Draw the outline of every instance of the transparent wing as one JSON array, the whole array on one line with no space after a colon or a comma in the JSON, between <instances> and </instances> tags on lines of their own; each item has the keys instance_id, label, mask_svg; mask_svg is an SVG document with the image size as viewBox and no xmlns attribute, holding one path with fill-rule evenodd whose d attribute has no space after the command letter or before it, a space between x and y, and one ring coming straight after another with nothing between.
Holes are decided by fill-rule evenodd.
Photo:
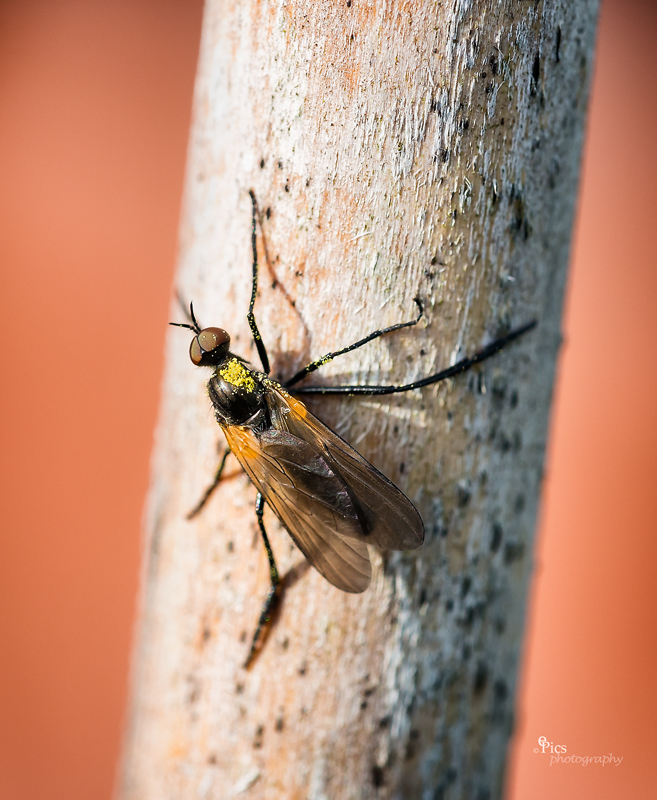
<instances>
[{"instance_id":1,"label":"transparent wing","mask_svg":"<svg viewBox=\"0 0 657 800\"><path fill-rule=\"evenodd\" d=\"M420 515L409 499L389 480L340 437L311 414L302 403L288 395L283 388L273 385L267 396L273 427L290 433L294 436L307 442L323 456L334 472L343 479L361 522L361 527L344 533L384 549L407 550L418 548L424 542L424 527Z\"/></svg>"},{"instance_id":2,"label":"transparent wing","mask_svg":"<svg viewBox=\"0 0 657 800\"><path fill-rule=\"evenodd\" d=\"M271 429L262 433L255 433L249 428L234 426L222 427L231 450L306 558L330 583L345 592L360 593L368 587L371 577L371 569L367 546L360 540L361 522L343 480L337 475L319 451L310 444L286 431Z\"/></svg>"}]
</instances>

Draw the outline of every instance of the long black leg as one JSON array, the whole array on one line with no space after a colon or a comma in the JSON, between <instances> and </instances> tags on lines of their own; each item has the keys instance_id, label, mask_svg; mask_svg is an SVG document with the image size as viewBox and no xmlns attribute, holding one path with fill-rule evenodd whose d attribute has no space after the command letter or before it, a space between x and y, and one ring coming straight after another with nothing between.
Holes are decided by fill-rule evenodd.
<instances>
[{"instance_id":1,"label":"long black leg","mask_svg":"<svg viewBox=\"0 0 657 800\"><path fill-rule=\"evenodd\" d=\"M230 452L230 448L227 448L224 453L212 483L206 490L198 503L187 515L187 519L190 520L196 516L203 508L221 481L222 475L226 462L228 456Z\"/></svg>"},{"instance_id":2,"label":"long black leg","mask_svg":"<svg viewBox=\"0 0 657 800\"><path fill-rule=\"evenodd\" d=\"M510 332L506 335L496 340L480 351L472 356L461 360L452 366L433 375L404 385L372 386L311 386L294 389L294 394L347 395L383 395L404 392L430 385L463 372L494 355L512 341L535 327L537 322L533 321Z\"/></svg>"},{"instance_id":3,"label":"long black leg","mask_svg":"<svg viewBox=\"0 0 657 800\"><path fill-rule=\"evenodd\" d=\"M248 669L262 648L269 634L274 614L281 598L283 585L281 582L271 546L263 523L264 501L262 494L258 491L255 507L256 515L266 551L268 557L271 585L264 601L256 630L254 634L250 651L243 668Z\"/></svg>"},{"instance_id":4,"label":"long black leg","mask_svg":"<svg viewBox=\"0 0 657 800\"><path fill-rule=\"evenodd\" d=\"M270 369L269 361L265 346L256 323L254 312L254 307L257 295L258 277L257 244L257 204L254 192L249 189L249 193L252 203L252 237L251 235L253 263L252 264L252 290L247 320L265 373L269 375Z\"/></svg>"},{"instance_id":5,"label":"long black leg","mask_svg":"<svg viewBox=\"0 0 657 800\"><path fill-rule=\"evenodd\" d=\"M418 298L414 298L420 312L416 319L406 322L396 324L380 330L375 331L366 337L349 346L337 351L329 353L307 365L283 384L285 388L289 388L322 366L328 363L338 356L350 352L383 335L404 328L414 326L419 322L423 315L423 308Z\"/></svg>"}]
</instances>

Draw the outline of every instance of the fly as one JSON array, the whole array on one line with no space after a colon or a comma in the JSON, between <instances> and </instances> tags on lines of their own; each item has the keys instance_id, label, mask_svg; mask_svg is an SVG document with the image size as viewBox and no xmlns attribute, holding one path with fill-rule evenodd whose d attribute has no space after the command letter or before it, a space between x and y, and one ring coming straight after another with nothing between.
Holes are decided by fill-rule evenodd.
<instances>
[{"instance_id":1,"label":"fly","mask_svg":"<svg viewBox=\"0 0 657 800\"><path fill-rule=\"evenodd\" d=\"M255 514L268 559L271 585L264 602L245 667L249 667L263 645L282 594L283 587L262 516L266 502L310 564L334 586L345 592L360 593L366 590L372 577L367 544L388 550L411 550L423 545L425 528L416 507L396 486L332 430L315 418L293 394L383 395L404 392L427 386L463 372L500 351L503 347L536 325L535 320L506 334L472 356L431 376L402 385L362 386L296 386L300 381L333 359L393 331L416 325L424 314L419 299L417 318L379 330L351 345L313 361L287 380L279 382L269 377L269 359L254 316L258 279L257 242L257 203L252 190L252 289L247 319L262 366L261 372L230 351L230 335L222 328L200 326L190 303L189 323L170 323L194 332L189 355L194 365L215 370L207 385L216 420L223 431L227 445L214 480L188 518L198 514L220 482L229 452L233 453L256 489Z\"/></svg>"}]
</instances>

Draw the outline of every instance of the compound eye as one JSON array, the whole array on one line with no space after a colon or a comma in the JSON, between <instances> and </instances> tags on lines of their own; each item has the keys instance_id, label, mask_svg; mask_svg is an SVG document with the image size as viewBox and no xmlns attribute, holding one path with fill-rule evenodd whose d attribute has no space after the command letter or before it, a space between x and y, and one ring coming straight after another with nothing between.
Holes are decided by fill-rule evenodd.
<instances>
[{"instance_id":1,"label":"compound eye","mask_svg":"<svg viewBox=\"0 0 657 800\"><path fill-rule=\"evenodd\" d=\"M227 332L220 328L209 327L201 331L202 332L198 335L198 339L201 349L205 352L211 352L217 348L230 343L230 338Z\"/></svg>"},{"instance_id":2,"label":"compound eye","mask_svg":"<svg viewBox=\"0 0 657 800\"><path fill-rule=\"evenodd\" d=\"M194 337L191 343L190 348L190 358L196 366L200 366L202 359L203 355L203 351L202 351L198 341L198 337Z\"/></svg>"},{"instance_id":3,"label":"compound eye","mask_svg":"<svg viewBox=\"0 0 657 800\"><path fill-rule=\"evenodd\" d=\"M227 352L230 342L229 334L223 329L212 327L203 329L192 341L190 348L190 357L193 363L198 366L205 365L211 365Z\"/></svg>"}]
</instances>

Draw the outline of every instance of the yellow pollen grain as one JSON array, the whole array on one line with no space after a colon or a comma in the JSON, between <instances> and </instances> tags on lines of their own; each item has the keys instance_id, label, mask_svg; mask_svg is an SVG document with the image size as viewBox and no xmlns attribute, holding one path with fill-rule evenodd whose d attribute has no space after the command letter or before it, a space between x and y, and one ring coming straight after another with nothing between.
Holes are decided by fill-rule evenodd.
<instances>
[{"instance_id":1,"label":"yellow pollen grain","mask_svg":"<svg viewBox=\"0 0 657 800\"><path fill-rule=\"evenodd\" d=\"M232 385L250 392L254 391L256 387L255 381L248 371L240 362L235 359L231 359L226 365L219 370L221 378Z\"/></svg>"}]
</instances>

